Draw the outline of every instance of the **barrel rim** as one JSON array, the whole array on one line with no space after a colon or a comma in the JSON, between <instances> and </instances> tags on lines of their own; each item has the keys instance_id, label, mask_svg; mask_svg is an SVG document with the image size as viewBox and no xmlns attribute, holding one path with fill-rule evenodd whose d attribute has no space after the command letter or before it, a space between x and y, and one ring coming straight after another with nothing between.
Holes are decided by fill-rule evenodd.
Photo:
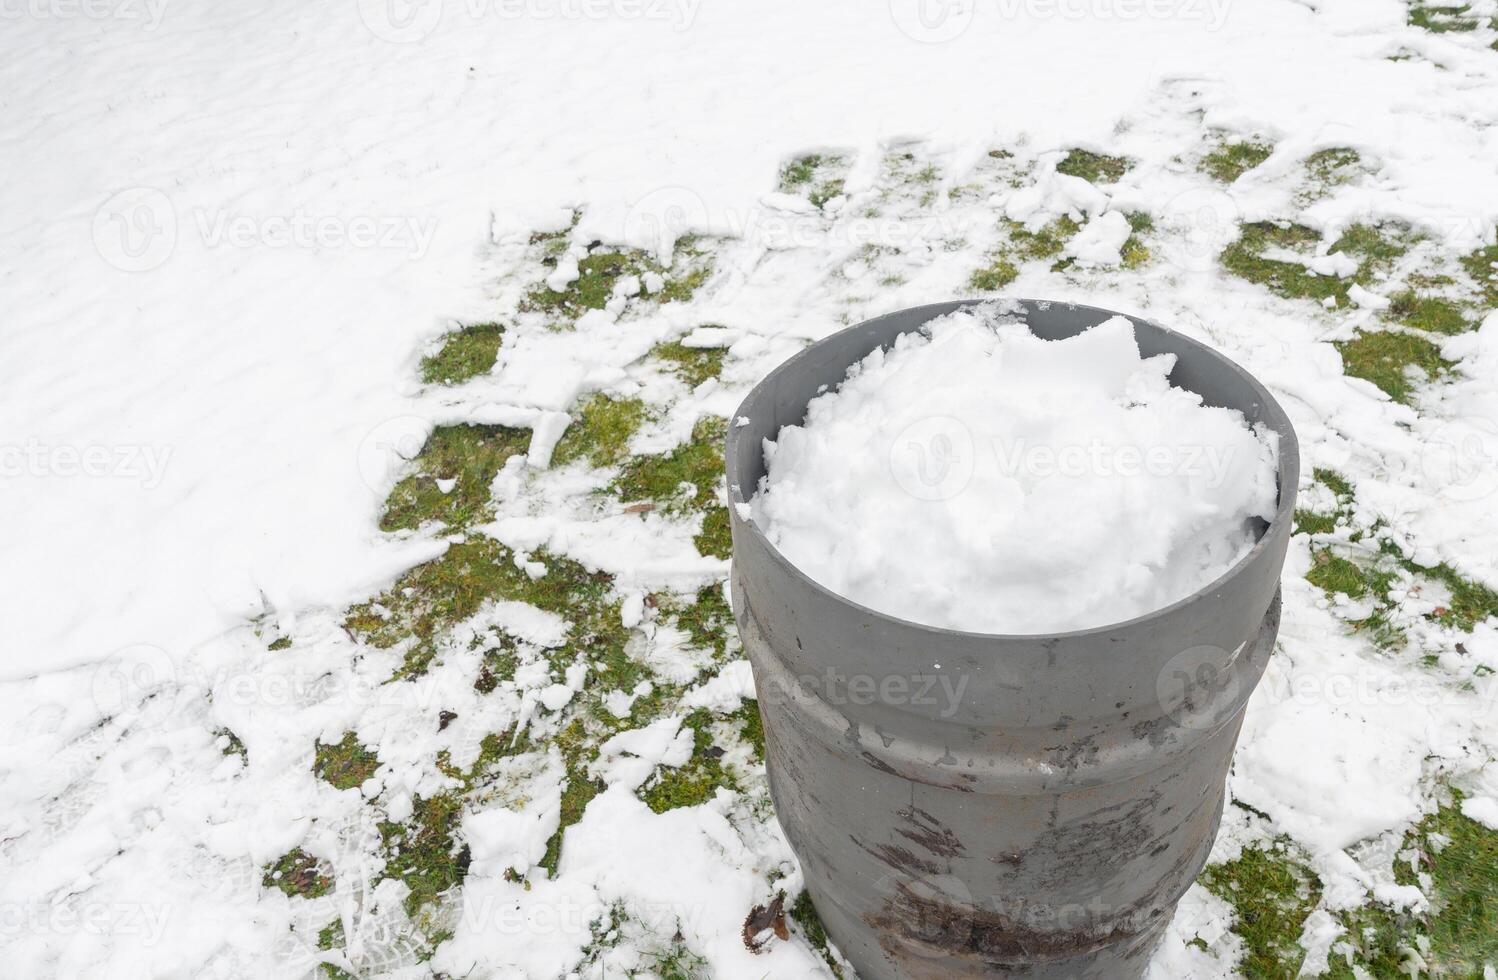
<instances>
[{"instance_id":1,"label":"barrel rim","mask_svg":"<svg viewBox=\"0 0 1498 980\"><path fill-rule=\"evenodd\" d=\"M891 628L918 631L959 640L1020 643L1055 640L1079 640L1127 630L1169 618L1220 591L1242 577L1272 551L1276 539L1291 526L1299 474L1299 441L1288 414L1262 382L1231 358L1204 343L1145 318L1093 306L1059 300L998 297L941 302L900 309L849 326L808 345L761 378L740 403L732 418L751 416L751 404L773 387L778 377L834 338L886 319L922 314L911 330L938 317L967 308L996 303L1024 306L1028 311L1056 306L1102 315L1102 321L1117 315L1164 333L1178 343L1218 361L1242 378L1265 404L1266 423L1279 435L1277 476L1278 500L1274 516L1253 547L1226 571L1196 591L1172 603L1129 619L1080 629L1051 633L991 633L936 626L888 614L836 593L809 576L782 553L753 521L742 518L737 507L748 502L736 471L742 429L730 422L725 441L725 467L730 501L729 514L735 534L747 534L797 584Z\"/></svg>"}]
</instances>

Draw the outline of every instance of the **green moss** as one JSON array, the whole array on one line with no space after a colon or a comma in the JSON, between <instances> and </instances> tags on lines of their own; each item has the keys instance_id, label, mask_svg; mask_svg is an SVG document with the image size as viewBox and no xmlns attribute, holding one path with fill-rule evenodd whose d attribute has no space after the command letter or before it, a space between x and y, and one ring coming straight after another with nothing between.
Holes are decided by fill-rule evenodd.
<instances>
[{"instance_id":1,"label":"green moss","mask_svg":"<svg viewBox=\"0 0 1498 980\"><path fill-rule=\"evenodd\" d=\"M832 956L825 928L815 907L809 891L802 891L789 911L791 919L797 924L809 943L823 958L836 977L843 977L841 967Z\"/></svg>"},{"instance_id":2,"label":"green moss","mask_svg":"<svg viewBox=\"0 0 1498 980\"><path fill-rule=\"evenodd\" d=\"M1004 222L1016 255L1023 260L1042 260L1058 256L1064 249L1067 242L1080 230L1080 226L1069 217L1064 216L1035 231L1031 231L1021 224L1009 221Z\"/></svg>"},{"instance_id":3,"label":"green moss","mask_svg":"<svg viewBox=\"0 0 1498 980\"><path fill-rule=\"evenodd\" d=\"M628 456L628 443L648 415L644 402L637 399L614 399L602 394L596 394L583 402L553 453L553 462L563 465L582 459L600 468L615 465Z\"/></svg>"},{"instance_id":4,"label":"green moss","mask_svg":"<svg viewBox=\"0 0 1498 980\"><path fill-rule=\"evenodd\" d=\"M1465 4L1455 5L1438 5L1426 4L1415 0L1409 5L1408 20L1409 25L1434 33L1462 33L1474 31L1479 27L1479 21L1469 15L1471 7Z\"/></svg>"},{"instance_id":5,"label":"green moss","mask_svg":"<svg viewBox=\"0 0 1498 980\"><path fill-rule=\"evenodd\" d=\"M670 364L674 373L690 387L694 388L708 380L720 378L722 372L726 350L722 348L690 348L679 342L671 342L657 347L652 351L652 355Z\"/></svg>"},{"instance_id":6,"label":"green moss","mask_svg":"<svg viewBox=\"0 0 1498 980\"><path fill-rule=\"evenodd\" d=\"M810 202L820 209L830 200L844 192L844 179L836 174L844 167L845 162L841 157L813 154L791 161L782 169L779 186L782 192L797 193L804 190Z\"/></svg>"},{"instance_id":7,"label":"green moss","mask_svg":"<svg viewBox=\"0 0 1498 980\"><path fill-rule=\"evenodd\" d=\"M969 280L970 287L981 292L996 292L1008 286L1018 277L1018 270L1014 264L1001 254L993 259L989 265L974 271Z\"/></svg>"},{"instance_id":8,"label":"green moss","mask_svg":"<svg viewBox=\"0 0 1498 980\"><path fill-rule=\"evenodd\" d=\"M360 980L355 975L335 965L326 963L321 963L319 967L322 976L329 980Z\"/></svg>"},{"instance_id":9,"label":"green moss","mask_svg":"<svg viewBox=\"0 0 1498 980\"><path fill-rule=\"evenodd\" d=\"M1127 269L1135 269L1147 264L1151 257L1150 251L1143 243L1142 238L1155 230L1152 216L1144 212L1131 212L1127 216L1131 232L1121 249L1122 266Z\"/></svg>"},{"instance_id":10,"label":"green moss","mask_svg":"<svg viewBox=\"0 0 1498 980\"><path fill-rule=\"evenodd\" d=\"M421 379L426 384L457 384L493 370L504 334L504 326L497 323L484 323L466 326L446 336L440 349L435 353L424 357L421 363Z\"/></svg>"},{"instance_id":11,"label":"green moss","mask_svg":"<svg viewBox=\"0 0 1498 980\"><path fill-rule=\"evenodd\" d=\"M490 733L481 740L479 751L473 763L465 770L452 764L450 753L445 748L439 752L436 761L438 771L458 782L460 792L467 794L489 783L496 767L502 760L530 751L532 747L528 735L523 731L517 736L513 730L500 733Z\"/></svg>"},{"instance_id":12,"label":"green moss","mask_svg":"<svg viewBox=\"0 0 1498 980\"><path fill-rule=\"evenodd\" d=\"M387 863L377 880L394 879L404 881L410 889L404 903L408 914L414 918L424 906L436 901L449 890L464 881L470 862L469 849L459 843L456 834L464 807L461 795L448 793L414 800L412 816L405 823L383 822L379 825L382 853Z\"/></svg>"},{"instance_id":13,"label":"green moss","mask_svg":"<svg viewBox=\"0 0 1498 980\"><path fill-rule=\"evenodd\" d=\"M1484 302L1490 306L1498 306L1498 245L1492 245L1475 251L1460 260L1463 267L1482 292Z\"/></svg>"},{"instance_id":14,"label":"green moss","mask_svg":"<svg viewBox=\"0 0 1498 980\"><path fill-rule=\"evenodd\" d=\"M262 877L262 885L267 888L277 888L290 897L319 898L331 892L334 885L333 879L321 873L318 860L297 847L267 867Z\"/></svg>"},{"instance_id":15,"label":"green moss","mask_svg":"<svg viewBox=\"0 0 1498 980\"><path fill-rule=\"evenodd\" d=\"M688 442L663 455L635 456L628 459L612 487L616 494L624 501L652 501L668 512L683 513L689 510L701 510L718 505L717 491L724 474L723 443L726 433L726 420L711 415L698 421Z\"/></svg>"},{"instance_id":16,"label":"green moss","mask_svg":"<svg viewBox=\"0 0 1498 980\"><path fill-rule=\"evenodd\" d=\"M1315 908L1320 896L1320 882L1289 854L1287 846L1278 842L1266 847L1245 848L1237 860L1205 869L1199 883L1235 908L1234 932L1242 938L1245 952L1239 967L1243 975L1260 980L1294 980L1305 955L1298 942L1304 920Z\"/></svg>"},{"instance_id":17,"label":"green moss","mask_svg":"<svg viewBox=\"0 0 1498 980\"><path fill-rule=\"evenodd\" d=\"M313 770L316 775L340 790L357 788L373 775L380 765L377 755L362 745L353 732L347 732L340 742L333 744L325 744L318 741L315 745L315 757Z\"/></svg>"},{"instance_id":18,"label":"green moss","mask_svg":"<svg viewBox=\"0 0 1498 980\"><path fill-rule=\"evenodd\" d=\"M1230 184L1247 171L1263 163L1274 151L1272 145L1252 140L1247 141L1223 143L1203 158L1200 169L1218 181Z\"/></svg>"},{"instance_id":19,"label":"green moss","mask_svg":"<svg viewBox=\"0 0 1498 980\"><path fill-rule=\"evenodd\" d=\"M1084 179L1094 184L1117 182L1130 167L1130 161L1122 157L1107 156L1080 149L1073 149L1057 166L1057 172Z\"/></svg>"},{"instance_id":20,"label":"green moss","mask_svg":"<svg viewBox=\"0 0 1498 980\"><path fill-rule=\"evenodd\" d=\"M1423 296L1410 289L1391 297L1389 312L1390 316L1406 326L1431 332L1448 335L1460 334L1472 328L1476 325L1468 321L1461 306L1454 301L1436 296Z\"/></svg>"},{"instance_id":21,"label":"green moss","mask_svg":"<svg viewBox=\"0 0 1498 980\"><path fill-rule=\"evenodd\" d=\"M267 649L271 651L279 651L289 649L292 645L292 640L288 637L283 636L269 643Z\"/></svg>"},{"instance_id":22,"label":"green moss","mask_svg":"<svg viewBox=\"0 0 1498 980\"><path fill-rule=\"evenodd\" d=\"M722 749L714 744L711 732L713 717L706 709L697 709L685 718L682 726L693 731L694 748L691 757L683 766L659 769L654 778L638 795L657 814L673 809L699 805L712 799L719 787L734 791L738 789L737 781L721 764Z\"/></svg>"},{"instance_id":23,"label":"green moss","mask_svg":"<svg viewBox=\"0 0 1498 980\"><path fill-rule=\"evenodd\" d=\"M380 526L386 531L416 528L427 522L440 522L451 528L462 528L489 517L490 483L510 457L527 453L531 436L530 431L503 426L462 424L435 428L413 463L414 472L401 480L391 491ZM457 480L452 490L444 494L437 480Z\"/></svg>"},{"instance_id":24,"label":"green moss","mask_svg":"<svg viewBox=\"0 0 1498 980\"><path fill-rule=\"evenodd\" d=\"M317 946L320 950L330 950L342 948L346 942L343 924L341 919L335 919L319 931Z\"/></svg>"},{"instance_id":25,"label":"green moss","mask_svg":"<svg viewBox=\"0 0 1498 980\"><path fill-rule=\"evenodd\" d=\"M1426 338L1415 334L1390 331L1357 332L1353 340L1335 342L1334 346L1341 352L1345 374L1370 381L1396 401L1408 404L1416 386L1409 373L1412 368L1426 379L1435 379L1449 371L1452 365L1441 356L1439 348Z\"/></svg>"}]
</instances>

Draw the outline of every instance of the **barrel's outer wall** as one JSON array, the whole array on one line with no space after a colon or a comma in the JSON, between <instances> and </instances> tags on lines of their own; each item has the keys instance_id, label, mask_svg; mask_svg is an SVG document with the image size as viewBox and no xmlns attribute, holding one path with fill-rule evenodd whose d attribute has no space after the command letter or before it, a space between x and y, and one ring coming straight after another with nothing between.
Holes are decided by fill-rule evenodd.
<instances>
[{"instance_id":1,"label":"barrel's outer wall","mask_svg":"<svg viewBox=\"0 0 1498 980\"><path fill-rule=\"evenodd\" d=\"M1272 428L1281 437L1277 514L1249 555L1202 592L1154 613L1118 625L1051 636L997 636L936 629L885 616L827 592L798 571L732 507L734 612L755 676L765 728L767 765L776 809L831 937L865 979L911 977L1138 978L1175 906L1206 860L1219 823L1227 771L1246 703L1272 651L1278 624L1277 592L1298 481L1298 448L1289 419L1258 382L1208 347L1135 319L1142 354L1172 351L1179 359L1171 381ZM852 362L926 321L970 303L950 303L908 310L858 325L814 345L767 376L740 407L726 444L731 501L745 502L763 474L762 442L803 418L806 404L822 386L836 386ZM1094 308L1025 302L1032 330L1051 339L1073 335L1115 314Z\"/></svg>"}]
</instances>

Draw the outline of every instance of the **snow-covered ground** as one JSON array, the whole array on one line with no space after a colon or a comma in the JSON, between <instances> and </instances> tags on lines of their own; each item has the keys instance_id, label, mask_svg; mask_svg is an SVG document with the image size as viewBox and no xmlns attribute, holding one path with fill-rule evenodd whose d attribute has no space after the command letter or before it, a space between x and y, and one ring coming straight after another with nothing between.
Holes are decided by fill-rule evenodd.
<instances>
[{"instance_id":1,"label":"snow-covered ground","mask_svg":"<svg viewBox=\"0 0 1498 980\"><path fill-rule=\"evenodd\" d=\"M1497 622L1451 611L1475 582L1498 588L1498 319L1481 257L1498 223L1498 4L1479 0L1462 15L1472 30L1433 30L1401 0L888 3L680 0L350 0L346 3L30 0L5 6L0 123L0 309L0 610L0 951L12 976L296 977L322 961L359 976L812 975L830 970L801 924L752 953L741 935L751 909L799 893L799 873L773 818L744 713L752 687L713 602L728 565L707 530L711 507L658 490L639 461L704 443L753 382L805 343L872 314L975 292L975 285L1138 312L1216 345L1266 381L1292 415L1301 439L1310 524L1291 546L1280 648L1246 721L1217 863L1275 838L1319 881L1304 937L1314 969L1362 908L1423 908L1430 896L1394 872L1406 832L1460 789L1467 818L1498 827ZM429 432L466 421L522 431L521 453L482 473L474 513L404 531L381 515ZM1400 403L1343 368L1358 331L1401 332L1388 307L1408 287L1459 301L1471 328L1429 335L1451 368ZM1161 976L1234 976L1244 952L1232 902L1194 888L1157 963ZM1313 234L1261 252L1341 286L1293 291L1219 259L1245 224L1294 220ZM422 383L423 361L458 324L505 325L495 368L456 385ZM581 407L598 392L641 407L624 451L566 444L592 434ZM508 577L467 605L440 576L396 578L439 555L438 570L499 559ZM1201 167L1220 144L1252 141L1274 150L1230 183ZM1403 245L1366 266L1329 247L1356 226ZM1128 160L1087 180L1056 170L1075 147ZM604 278L588 262L591 243L652 249ZM594 277L608 295L580 316L547 302ZM673 770L720 787L692 806L668 806ZM1332 559L1389 576L1328 592ZM390 637L418 620L431 635ZM1055 255L1023 237L1057 237Z\"/></svg>"}]
</instances>

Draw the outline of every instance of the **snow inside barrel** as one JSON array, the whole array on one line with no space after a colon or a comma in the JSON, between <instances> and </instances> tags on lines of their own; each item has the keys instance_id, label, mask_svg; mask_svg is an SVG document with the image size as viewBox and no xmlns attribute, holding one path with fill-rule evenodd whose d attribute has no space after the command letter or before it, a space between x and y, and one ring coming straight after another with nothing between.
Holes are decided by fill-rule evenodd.
<instances>
[{"instance_id":1,"label":"snow inside barrel","mask_svg":"<svg viewBox=\"0 0 1498 980\"><path fill-rule=\"evenodd\" d=\"M1286 414L1256 379L1208 346L1145 321L1058 302L940 303L875 318L816 342L765 377L739 408L726 441L732 519L734 616L756 679L773 801L829 936L864 978L1139 978L1181 898L1205 864L1221 819L1227 772L1247 701L1269 660L1278 627L1278 590L1299 474L1296 438Z\"/></svg>"}]
</instances>

